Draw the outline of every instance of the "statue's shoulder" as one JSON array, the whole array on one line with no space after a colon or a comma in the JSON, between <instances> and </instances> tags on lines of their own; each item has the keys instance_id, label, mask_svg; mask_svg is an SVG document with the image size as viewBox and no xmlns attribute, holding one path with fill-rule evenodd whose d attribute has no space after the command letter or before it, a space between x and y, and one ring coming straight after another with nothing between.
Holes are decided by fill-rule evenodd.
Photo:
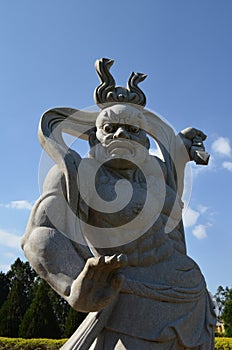
<instances>
[{"instance_id":1,"label":"statue's shoulder","mask_svg":"<svg viewBox=\"0 0 232 350\"><path fill-rule=\"evenodd\" d=\"M150 168L152 173L154 173L156 169L157 170L159 171L161 168L165 181L167 177L167 167L166 162L159 157L155 155L152 155L150 154L147 162L146 163L149 168Z\"/></svg>"},{"instance_id":2,"label":"statue's shoulder","mask_svg":"<svg viewBox=\"0 0 232 350\"><path fill-rule=\"evenodd\" d=\"M97 173L96 172L100 165L95 159L89 158L83 158L76 162L74 167L74 163L70 166L66 167L66 175L63 169L56 164L50 168L47 174L43 184L43 192L51 192L59 190L66 191L67 183L67 175L71 181L87 181L89 174Z\"/></svg>"},{"instance_id":3,"label":"statue's shoulder","mask_svg":"<svg viewBox=\"0 0 232 350\"><path fill-rule=\"evenodd\" d=\"M59 190L59 191L62 190L64 191L66 187L65 176L63 170L62 172L58 166L59 165L54 165L49 171L46 176L43 186L43 192L51 192Z\"/></svg>"}]
</instances>

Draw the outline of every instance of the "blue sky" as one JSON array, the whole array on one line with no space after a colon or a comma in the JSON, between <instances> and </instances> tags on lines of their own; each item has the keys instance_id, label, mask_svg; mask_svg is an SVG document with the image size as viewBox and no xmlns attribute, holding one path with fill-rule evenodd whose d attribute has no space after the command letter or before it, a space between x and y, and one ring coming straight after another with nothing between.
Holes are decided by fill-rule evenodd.
<instances>
[{"instance_id":1,"label":"blue sky","mask_svg":"<svg viewBox=\"0 0 232 350\"><path fill-rule=\"evenodd\" d=\"M66 106L80 109L93 105L93 92L99 81L94 68L95 60L102 57L113 58L115 63L111 70L118 84L125 85L132 70L148 74L147 78L141 85L147 97L147 107L166 118L178 132L188 126L200 128L208 135L206 146L211 155L210 165L206 167L192 167L192 193L188 212L185 217L188 254L196 260L204 274L210 291L214 294L219 284L232 287L231 274L231 257L232 235L231 229L232 163L232 84L232 0L134 0L111 2L103 0L93 1L56 0L50 1L10 0L0 2L0 31L1 53L0 61L1 141L2 168L1 172L0 223L0 270L6 271L18 256L23 257L19 244L27 222L31 206L39 196L38 169L42 151L37 138L37 129L40 117L45 110L57 106Z\"/></svg>"}]
</instances>

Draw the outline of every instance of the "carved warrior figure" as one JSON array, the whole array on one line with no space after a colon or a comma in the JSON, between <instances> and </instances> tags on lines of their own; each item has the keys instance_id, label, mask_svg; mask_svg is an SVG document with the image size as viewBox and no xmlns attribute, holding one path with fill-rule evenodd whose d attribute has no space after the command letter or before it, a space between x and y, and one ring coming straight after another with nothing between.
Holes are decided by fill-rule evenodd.
<instances>
[{"instance_id":1,"label":"carved warrior figure","mask_svg":"<svg viewBox=\"0 0 232 350\"><path fill-rule=\"evenodd\" d=\"M194 128L189 128L176 135L171 127L156 115L145 109L146 97L137 85L146 75L131 73L127 88L117 87L109 69L114 61L106 59L97 60L96 67L101 83L95 91L95 100L101 112L85 112L67 108L51 109L42 116L38 135L42 146L56 164L47 175L42 194L33 209L22 243L25 254L36 271L75 309L89 313L83 323L63 347L63 349L138 349L142 350L183 349L206 350L213 349L215 317L204 279L197 264L187 256L182 218L182 196L185 163L193 159L199 164L207 164L209 156L205 151L203 143L206 137L203 132ZM89 141L90 149L89 156L82 159L77 152L67 146L62 137L62 131ZM154 139L160 149L162 156L149 155L150 142L147 135Z\"/></svg>"}]
</instances>

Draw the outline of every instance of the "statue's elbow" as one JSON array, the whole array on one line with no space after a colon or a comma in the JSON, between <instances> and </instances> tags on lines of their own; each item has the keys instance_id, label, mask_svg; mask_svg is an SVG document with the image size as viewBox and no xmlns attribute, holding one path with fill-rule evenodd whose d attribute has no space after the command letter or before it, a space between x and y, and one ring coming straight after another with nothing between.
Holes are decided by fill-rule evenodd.
<instances>
[{"instance_id":1,"label":"statue's elbow","mask_svg":"<svg viewBox=\"0 0 232 350\"><path fill-rule=\"evenodd\" d=\"M41 232L37 232L43 230L42 228L35 228L30 231L26 231L21 241L21 246L25 256L28 260L34 269L42 278L46 278L47 273L45 268L43 267L44 263L43 264L45 249L43 238L41 241Z\"/></svg>"}]
</instances>

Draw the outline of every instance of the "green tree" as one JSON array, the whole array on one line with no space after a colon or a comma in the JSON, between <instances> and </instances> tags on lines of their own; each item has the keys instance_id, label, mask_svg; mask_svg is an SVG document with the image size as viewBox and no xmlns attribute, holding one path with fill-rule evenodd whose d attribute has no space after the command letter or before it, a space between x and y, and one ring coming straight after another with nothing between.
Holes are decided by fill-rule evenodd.
<instances>
[{"instance_id":1,"label":"green tree","mask_svg":"<svg viewBox=\"0 0 232 350\"><path fill-rule=\"evenodd\" d=\"M30 306L27 310L23 318L19 331L19 336L26 338L60 338L60 331L58 323L53 310L51 301L49 297L49 292L50 288L47 283L42 280L39 285L35 296Z\"/></svg>"},{"instance_id":2,"label":"green tree","mask_svg":"<svg viewBox=\"0 0 232 350\"><path fill-rule=\"evenodd\" d=\"M9 278L2 272L0 272L0 309L1 307L7 298L9 291L9 283L10 285Z\"/></svg>"},{"instance_id":3,"label":"green tree","mask_svg":"<svg viewBox=\"0 0 232 350\"><path fill-rule=\"evenodd\" d=\"M52 308L57 321L58 322L61 334L61 337L64 337L64 334L66 321L70 307L67 301L65 300L57 293L51 288L49 288L48 293Z\"/></svg>"},{"instance_id":4,"label":"green tree","mask_svg":"<svg viewBox=\"0 0 232 350\"><path fill-rule=\"evenodd\" d=\"M68 315L65 326L64 335L62 336L67 337L69 337L75 332L78 327L82 322L85 318L87 314L85 313L78 312L73 309L70 307Z\"/></svg>"},{"instance_id":5,"label":"green tree","mask_svg":"<svg viewBox=\"0 0 232 350\"><path fill-rule=\"evenodd\" d=\"M18 330L22 319L26 309L26 296L24 292L22 283L16 278L15 278L12 283L11 289L6 300L3 304L0 310L0 335L10 337L18 337Z\"/></svg>"},{"instance_id":6,"label":"green tree","mask_svg":"<svg viewBox=\"0 0 232 350\"><path fill-rule=\"evenodd\" d=\"M28 262L24 262L19 259L21 258L17 258L15 262L12 264L10 269L8 273L7 274L7 278L9 279L10 283L10 288L16 278L21 284L24 291L24 295L26 296L26 307L28 307L31 302L33 297L34 297L34 287L36 287L36 283L38 279L39 280L38 276L34 270L33 270Z\"/></svg>"},{"instance_id":7,"label":"green tree","mask_svg":"<svg viewBox=\"0 0 232 350\"><path fill-rule=\"evenodd\" d=\"M8 292L7 299L3 303L0 310L0 335L5 336L13 337L17 337L19 328L21 322L25 312L31 302L34 292L35 285L38 278L34 270L30 266L28 262L22 262L18 257L14 263L12 264L10 269L6 276L0 275L2 283L8 281Z\"/></svg>"},{"instance_id":8,"label":"green tree","mask_svg":"<svg viewBox=\"0 0 232 350\"><path fill-rule=\"evenodd\" d=\"M216 304L217 310L217 315L218 321L222 321L223 317L222 316L224 309L226 301L229 295L230 289L227 287L225 287L219 286L215 295L214 294L214 299Z\"/></svg>"},{"instance_id":9,"label":"green tree","mask_svg":"<svg viewBox=\"0 0 232 350\"><path fill-rule=\"evenodd\" d=\"M231 337L232 337L232 289L230 289L227 295L227 297L225 302L224 309L222 315L223 321L224 319L225 326L226 336Z\"/></svg>"}]
</instances>

